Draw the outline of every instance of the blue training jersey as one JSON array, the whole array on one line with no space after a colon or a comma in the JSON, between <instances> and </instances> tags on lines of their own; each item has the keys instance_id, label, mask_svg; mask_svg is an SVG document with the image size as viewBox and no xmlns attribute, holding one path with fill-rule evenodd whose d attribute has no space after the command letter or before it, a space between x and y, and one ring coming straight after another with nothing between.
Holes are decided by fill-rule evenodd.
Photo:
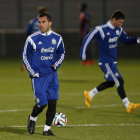
<instances>
[{"instance_id":1,"label":"blue training jersey","mask_svg":"<svg viewBox=\"0 0 140 140\"><path fill-rule=\"evenodd\" d=\"M137 43L137 38L135 37L128 37L126 31L125 33L122 27L115 28L109 21L105 24L100 26L98 26L86 35L84 39L80 53L80 57L82 60L86 60L86 50L90 43L93 39L97 39L98 41L99 58L99 62L103 63L116 62L117 60L117 54L118 40L126 44L130 44Z\"/></svg>"},{"instance_id":2,"label":"blue training jersey","mask_svg":"<svg viewBox=\"0 0 140 140\"><path fill-rule=\"evenodd\" d=\"M30 74L30 77L32 77L37 73L39 73L40 78L41 77L49 75L47 74L55 73L55 72L51 67L52 65L56 65L56 71L61 64L64 59L64 57L65 51L63 42L62 37L58 34L50 30L50 31L46 33L42 33L39 31L36 32L29 36L28 37L25 43L24 49L22 55L22 59L24 64L26 68Z\"/></svg>"}]
</instances>

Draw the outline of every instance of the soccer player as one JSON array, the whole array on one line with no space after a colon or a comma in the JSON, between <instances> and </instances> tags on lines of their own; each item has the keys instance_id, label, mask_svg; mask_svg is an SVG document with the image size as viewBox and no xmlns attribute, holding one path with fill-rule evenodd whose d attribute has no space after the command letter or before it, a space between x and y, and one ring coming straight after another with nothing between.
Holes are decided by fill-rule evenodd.
<instances>
[{"instance_id":1,"label":"soccer player","mask_svg":"<svg viewBox=\"0 0 140 140\"><path fill-rule=\"evenodd\" d=\"M42 112L44 108L45 108L47 104L48 106L46 113L46 121L43 132L43 135L49 136L53 136L54 134L51 130L51 124L56 112L56 106L59 95L59 84L57 74L57 70L61 64L64 59L64 55L65 53L63 41L61 36L53 31L51 29L52 22L51 17L50 15L46 13L41 13L43 14L39 15L38 22L40 31L38 31L28 36L27 40L26 40L22 56L23 62L30 75L36 103L34 107L33 108L31 115L29 115L28 120L28 126L27 126L29 134L34 134L35 130L35 125L37 118L38 115Z\"/></svg>"},{"instance_id":2,"label":"soccer player","mask_svg":"<svg viewBox=\"0 0 140 140\"><path fill-rule=\"evenodd\" d=\"M126 44L129 44L140 43L140 38L138 37L128 37L126 32L124 31L122 27L124 20L125 16L124 15L121 11L117 10L112 14L111 18L106 24L99 26L95 27L90 33L88 33L84 39L80 53L80 57L84 60L86 59L86 50L89 44L93 39L97 39L98 40L99 58L99 65L101 69L104 73L104 78L105 76L106 81L102 83L93 89L89 91L84 91L85 103L87 107L90 107L90 104L93 98L97 93L102 91L115 85L116 85L117 89L117 91L122 101L126 108L126 111L129 113L138 108L139 106L140 108L140 104L137 104L130 102L126 95L124 87L124 81L122 77L117 68L117 54L118 40Z\"/></svg>"}]
</instances>

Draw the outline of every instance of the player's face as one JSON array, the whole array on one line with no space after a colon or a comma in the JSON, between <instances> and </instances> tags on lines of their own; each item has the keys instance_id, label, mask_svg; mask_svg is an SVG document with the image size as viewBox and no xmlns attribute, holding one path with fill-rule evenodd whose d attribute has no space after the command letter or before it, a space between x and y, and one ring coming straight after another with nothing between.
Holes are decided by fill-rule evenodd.
<instances>
[{"instance_id":1,"label":"player's face","mask_svg":"<svg viewBox=\"0 0 140 140\"><path fill-rule=\"evenodd\" d=\"M50 20L49 22L46 16L42 16L44 17L39 17L38 22L39 28L42 33L48 32L50 30L52 23Z\"/></svg>"},{"instance_id":2,"label":"player's face","mask_svg":"<svg viewBox=\"0 0 140 140\"><path fill-rule=\"evenodd\" d=\"M113 21L112 22L115 28L120 27L123 25L124 21L124 19L120 19L116 20L115 18L111 20Z\"/></svg>"}]
</instances>

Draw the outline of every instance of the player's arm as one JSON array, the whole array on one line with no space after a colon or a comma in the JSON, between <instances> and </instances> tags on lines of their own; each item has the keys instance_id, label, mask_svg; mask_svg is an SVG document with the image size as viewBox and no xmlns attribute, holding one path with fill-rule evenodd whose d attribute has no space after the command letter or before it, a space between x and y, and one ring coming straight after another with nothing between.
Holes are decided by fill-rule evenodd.
<instances>
[{"instance_id":1,"label":"player's arm","mask_svg":"<svg viewBox=\"0 0 140 140\"><path fill-rule=\"evenodd\" d=\"M55 70L57 70L60 66L64 59L65 53L64 44L62 38L63 37L60 37L57 47L57 56L55 57L57 57L54 65L52 65L52 68Z\"/></svg>"},{"instance_id":2,"label":"player's arm","mask_svg":"<svg viewBox=\"0 0 140 140\"><path fill-rule=\"evenodd\" d=\"M31 56L33 51L34 51L33 46L33 42L30 36L29 36L26 41L24 47L24 49L22 53L22 60L31 77L39 77L39 74L35 72L31 66L31 62L30 64L31 60Z\"/></svg>"},{"instance_id":3,"label":"player's arm","mask_svg":"<svg viewBox=\"0 0 140 140\"><path fill-rule=\"evenodd\" d=\"M124 32L122 28L122 30L119 38L120 41L126 44L135 44L140 42L138 37L129 37L125 31Z\"/></svg>"},{"instance_id":4,"label":"player's arm","mask_svg":"<svg viewBox=\"0 0 140 140\"><path fill-rule=\"evenodd\" d=\"M100 35L99 30L100 29L96 28L94 29L87 34L84 39L82 45L80 52L80 57L82 60L86 60L86 52L87 48L91 42L94 38L98 38Z\"/></svg>"}]
</instances>

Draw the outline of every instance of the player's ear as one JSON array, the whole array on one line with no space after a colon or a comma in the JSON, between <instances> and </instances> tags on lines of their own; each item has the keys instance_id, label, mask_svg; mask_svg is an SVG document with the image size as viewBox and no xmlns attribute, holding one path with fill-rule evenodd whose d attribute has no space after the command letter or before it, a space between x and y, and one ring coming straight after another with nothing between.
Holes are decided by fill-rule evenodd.
<instances>
[{"instance_id":1,"label":"player's ear","mask_svg":"<svg viewBox=\"0 0 140 140\"><path fill-rule=\"evenodd\" d=\"M52 21L49 21L49 25L51 26L52 25Z\"/></svg>"}]
</instances>

